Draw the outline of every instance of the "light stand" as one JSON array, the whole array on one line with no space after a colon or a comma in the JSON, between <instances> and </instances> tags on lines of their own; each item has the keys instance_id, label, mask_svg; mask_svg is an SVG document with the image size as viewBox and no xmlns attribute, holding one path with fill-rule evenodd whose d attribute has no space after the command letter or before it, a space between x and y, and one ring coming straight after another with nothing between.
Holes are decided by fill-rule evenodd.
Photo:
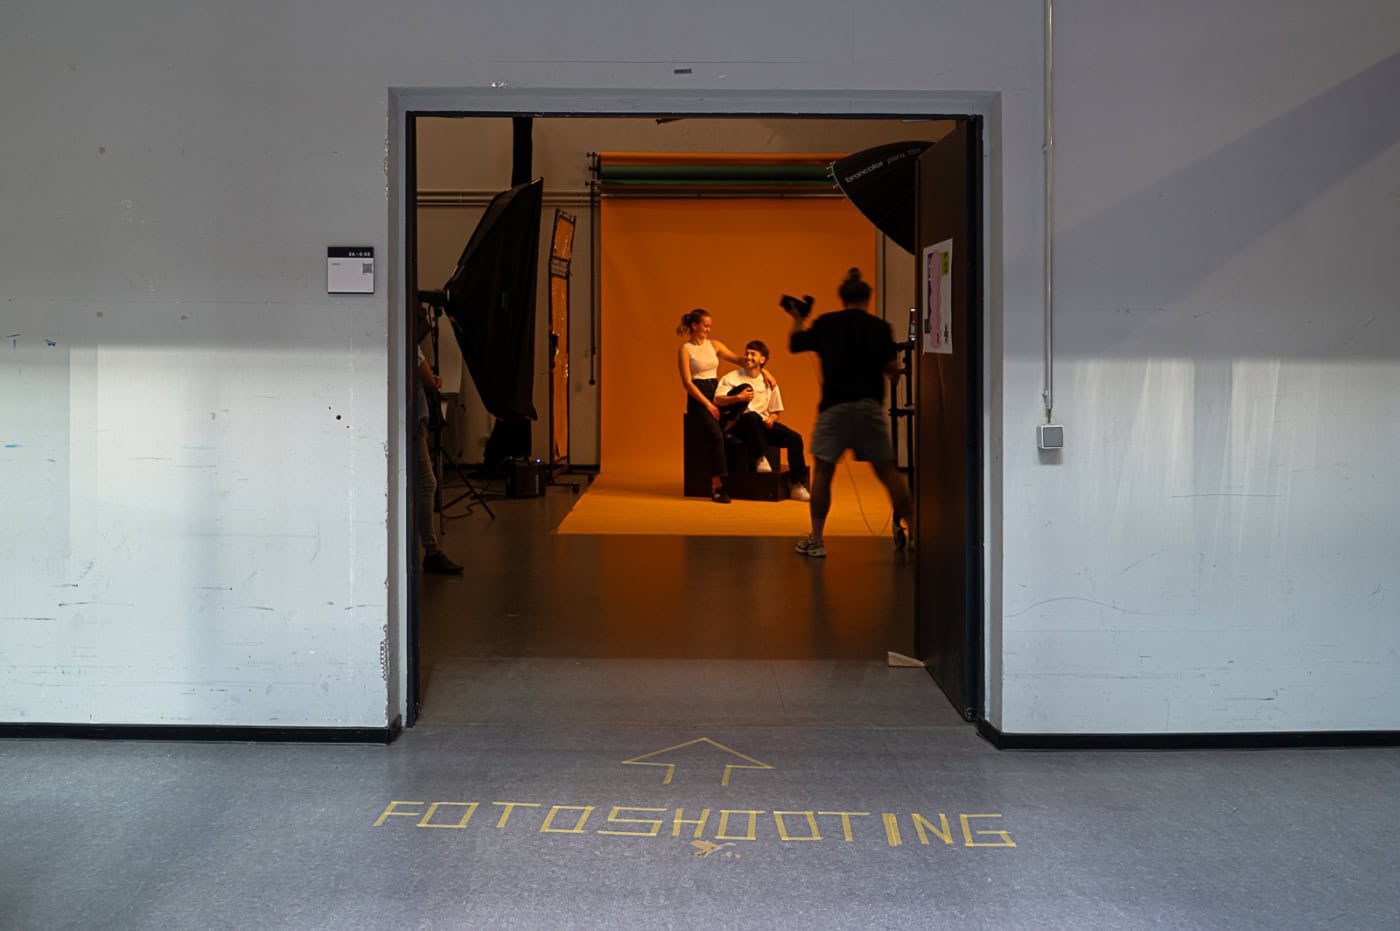
<instances>
[{"instance_id":1,"label":"light stand","mask_svg":"<svg viewBox=\"0 0 1400 931\"><path fill-rule=\"evenodd\" d=\"M441 414L441 397L434 400L439 412L435 426L433 417L429 418L430 453L437 478L435 509L438 515L440 533L446 534L447 511L465 498L470 498L494 520L494 515L485 498L456 459L444 448L442 435L446 425L446 417ZM439 322L444 313L444 306L431 300L431 296L443 292L420 292L420 296L428 310L429 331L432 350L432 369L435 374L440 373L439 334ZM451 468L466 489L448 502L443 503L443 490L444 464Z\"/></svg>"},{"instance_id":2,"label":"light stand","mask_svg":"<svg viewBox=\"0 0 1400 931\"><path fill-rule=\"evenodd\" d=\"M889 412L893 452L898 463L900 447L901 422L905 424L903 434L905 450L905 471L913 474L914 458L914 435L912 418L916 411L914 395L914 355L917 343L912 339L895 345L900 357L900 364L897 370L898 378L891 388ZM900 381L904 386L905 399L902 405L898 398Z\"/></svg>"},{"instance_id":3,"label":"light stand","mask_svg":"<svg viewBox=\"0 0 1400 931\"><path fill-rule=\"evenodd\" d=\"M911 308L910 339L895 344L900 356L897 381L890 388L890 415L892 450L897 467L899 459L900 427L902 422L905 453L906 471L912 496L916 478L915 455L914 416L916 412L915 400L914 365L918 346L916 325L913 321L916 311ZM899 384L901 380L904 386L905 399L902 405L899 401ZM892 513L891 520L897 524L900 516Z\"/></svg>"}]
</instances>

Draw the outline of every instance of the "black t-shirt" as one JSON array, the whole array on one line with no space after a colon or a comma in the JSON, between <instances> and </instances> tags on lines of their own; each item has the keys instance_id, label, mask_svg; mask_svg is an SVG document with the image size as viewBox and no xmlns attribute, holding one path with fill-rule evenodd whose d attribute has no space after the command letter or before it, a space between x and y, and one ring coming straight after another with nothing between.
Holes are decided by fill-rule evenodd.
<instances>
[{"instance_id":1,"label":"black t-shirt","mask_svg":"<svg viewBox=\"0 0 1400 931\"><path fill-rule=\"evenodd\" d=\"M897 358L892 329L886 321L859 308L849 308L819 316L807 330L791 333L789 347L792 352L816 351L821 359L823 383L819 411L837 404L866 399L882 401L885 395L886 365Z\"/></svg>"}]
</instances>

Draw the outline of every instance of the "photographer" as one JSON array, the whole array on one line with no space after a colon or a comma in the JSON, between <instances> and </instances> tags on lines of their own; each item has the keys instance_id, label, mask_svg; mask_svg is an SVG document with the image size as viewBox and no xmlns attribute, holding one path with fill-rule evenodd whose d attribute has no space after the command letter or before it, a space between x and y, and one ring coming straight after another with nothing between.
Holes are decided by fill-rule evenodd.
<instances>
[{"instance_id":1,"label":"photographer","mask_svg":"<svg viewBox=\"0 0 1400 931\"><path fill-rule=\"evenodd\" d=\"M837 291L844 309L822 315L808 327L812 298L801 301L785 297L782 304L793 320L788 346L793 353L815 351L821 359L822 393L810 449L814 461L810 494L811 533L797 543L796 552L808 557L825 557L823 532L831 501L831 487L837 461L847 449L852 449L857 460L868 461L889 494L893 510L893 539L896 550L905 550L912 532L913 508L909 487L897 468L883 404L886 380L897 376L897 351L889 323L868 313L871 289L853 267Z\"/></svg>"}]
</instances>

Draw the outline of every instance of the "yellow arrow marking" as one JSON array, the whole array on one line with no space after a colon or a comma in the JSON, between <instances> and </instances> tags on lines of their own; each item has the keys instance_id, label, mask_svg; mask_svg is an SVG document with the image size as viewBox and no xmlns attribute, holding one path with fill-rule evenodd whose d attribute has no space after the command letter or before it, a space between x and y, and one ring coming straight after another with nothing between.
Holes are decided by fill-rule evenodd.
<instances>
[{"instance_id":1,"label":"yellow arrow marking","mask_svg":"<svg viewBox=\"0 0 1400 931\"><path fill-rule=\"evenodd\" d=\"M623 765L641 765L665 767L667 771L662 785L668 785L672 782L677 763L649 762L650 758L655 757L698 744L707 744L746 761L747 764L729 764L725 766L721 782L723 786L728 786L731 773L734 769L755 769L770 770L774 767L732 749L708 738L697 738L690 741L623 761Z\"/></svg>"}]
</instances>

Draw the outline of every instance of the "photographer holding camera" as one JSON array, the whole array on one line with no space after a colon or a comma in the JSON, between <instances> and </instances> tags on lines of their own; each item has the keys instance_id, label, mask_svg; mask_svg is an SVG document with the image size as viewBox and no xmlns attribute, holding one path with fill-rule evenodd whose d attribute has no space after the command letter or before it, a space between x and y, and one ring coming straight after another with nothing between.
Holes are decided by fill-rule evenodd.
<instances>
[{"instance_id":1,"label":"photographer holding camera","mask_svg":"<svg viewBox=\"0 0 1400 931\"><path fill-rule=\"evenodd\" d=\"M795 545L798 553L810 557L825 557L823 533L831 502L831 486L837 462L846 449L852 449L857 460L869 462L889 494L893 510L893 540L896 551L906 549L913 529L913 500L903 476L898 472L884 409L885 381L897 377L897 351L890 324L868 312L872 290L854 267L837 290L844 309L821 315L808 327L812 298L801 301L785 296L780 303L793 320L788 346L793 353L815 351L821 360L822 392L810 446L813 461L810 507L811 533Z\"/></svg>"}]
</instances>

